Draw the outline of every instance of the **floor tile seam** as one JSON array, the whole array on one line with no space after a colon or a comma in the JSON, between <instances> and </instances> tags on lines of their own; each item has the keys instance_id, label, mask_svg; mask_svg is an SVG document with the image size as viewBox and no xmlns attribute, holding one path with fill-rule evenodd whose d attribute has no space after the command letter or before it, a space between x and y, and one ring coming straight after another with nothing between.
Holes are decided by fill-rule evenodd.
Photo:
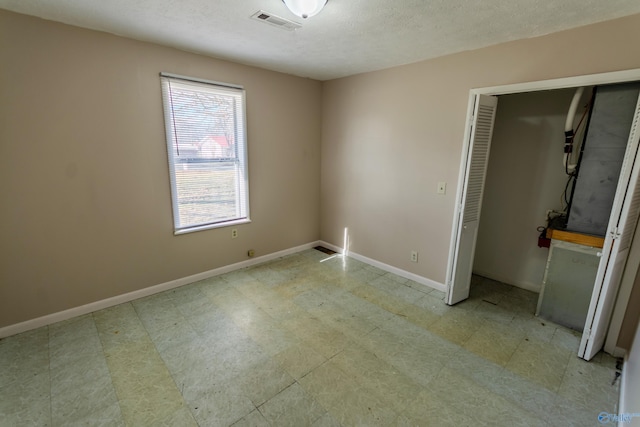
<instances>
[{"instance_id":1,"label":"floor tile seam","mask_svg":"<svg viewBox=\"0 0 640 427\"><path fill-rule=\"evenodd\" d=\"M328 358L324 361L308 372L299 379L294 378L296 382L299 382L299 380L303 380L308 376L318 369L326 365L334 358L343 352L344 352L344 348L332 356ZM343 372L339 367L334 364L332 366L339 370L341 374L348 375ZM315 348L314 351L316 351Z\"/></svg>"},{"instance_id":2,"label":"floor tile seam","mask_svg":"<svg viewBox=\"0 0 640 427\"><path fill-rule=\"evenodd\" d=\"M162 337L170 328L178 326L175 322L174 324L168 325L161 328L155 329L144 326L146 332L154 343ZM189 322L185 319L184 324L188 324L189 331L194 333L194 335L198 333Z\"/></svg>"},{"instance_id":3,"label":"floor tile seam","mask_svg":"<svg viewBox=\"0 0 640 427\"><path fill-rule=\"evenodd\" d=\"M515 350L509 355L509 359L507 359L504 363L500 363L500 361L498 360L487 359L483 354L478 353L477 349L475 350L464 348L468 351L476 356L481 357L486 360L487 360L492 363L497 364L506 368L507 364L508 365L509 361L515 352Z\"/></svg>"},{"instance_id":4,"label":"floor tile seam","mask_svg":"<svg viewBox=\"0 0 640 427\"><path fill-rule=\"evenodd\" d=\"M359 379L359 375L355 376L344 370L339 363L333 361L335 357L344 352L344 349L329 359L328 358L327 363L332 361L332 367L339 370L344 375L351 380L361 388L365 390L370 394L377 397L379 400L384 401L385 399L384 395L379 394L377 390L364 383ZM371 353L375 357L383 362L388 364L399 374L422 389L427 389L424 385L416 382L406 373L399 367L391 361L379 356L373 352L363 347L362 349ZM433 381L433 377L429 382ZM389 359L393 359L391 356Z\"/></svg>"},{"instance_id":5,"label":"floor tile seam","mask_svg":"<svg viewBox=\"0 0 640 427\"><path fill-rule=\"evenodd\" d=\"M402 283L400 285L413 290L423 293L424 295L428 295L432 293L431 292L435 291L437 289L429 288L428 286L420 284L421 287L423 287L429 290L426 292L421 289L422 288L417 288L409 285L409 281Z\"/></svg>"},{"instance_id":6,"label":"floor tile seam","mask_svg":"<svg viewBox=\"0 0 640 427\"><path fill-rule=\"evenodd\" d=\"M260 323L259 326L252 325L248 325L245 323L238 322L234 319L230 319L233 323L240 331L259 345L262 345L252 336L255 334L260 335L261 332L266 329L257 329L263 327L264 323ZM271 331L277 328L285 332L285 330L281 327L279 323L275 323L267 322L265 328ZM270 319L274 322L278 322L274 319ZM286 331L287 335L290 332Z\"/></svg>"},{"instance_id":7,"label":"floor tile seam","mask_svg":"<svg viewBox=\"0 0 640 427\"><path fill-rule=\"evenodd\" d=\"M326 408L319 402L310 394L306 391L302 385L298 383L297 379L294 378L294 381L283 389L278 392L273 396L269 399L258 406L256 406L256 409L264 418L270 424L268 420L266 415L261 408L268 403L273 399L293 386L297 384L300 388L307 396L315 401L315 403L319 405L324 411L321 415L317 416L314 420L311 420L311 424L312 424L319 419L326 413L329 413L329 410Z\"/></svg>"},{"instance_id":8,"label":"floor tile seam","mask_svg":"<svg viewBox=\"0 0 640 427\"><path fill-rule=\"evenodd\" d=\"M48 360L48 364L49 370L48 368L49 400L48 398L49 407L48 420L50 425L53 425L53 398L52 379L51 356L52 356L51 351L51 344L50 346L51 338L51 328L47 325L45 327L47 331L47 338Z\"/></svg>"},{"instance_id":9,"label":"floor tile seam","mask_svg":"<svg viewBox=\"0 0 640 427\"><path fill-rule=\"evenodd\" d=\"M405 320L409 321L409 315L400 313L384 307L380 305L377 305L381 308L388 313L390 313L394 315L402 318ZM400 302L401 306L406 304L405 302L396 300L395 303ZM394 296L392 295L388 295L392 297Z\"/></svg>"},{"instance_id":10,"label":"floor tile seam","mask_svg":"<svg viewBox=\"0 0 640 427\"><path fill-rule=\"evenodd\" d=\"M92 343L90 340L94 341L93 344L100 339L99 334L96 330L96 333L91 335L85 335L72 340L62 343L56 343L52 345L49 345L49 353L52 358L56 352L61 351L63 352L70 347L77 346L82 347L83 350L86 349L87 345Z\"/></svg>"},{"instance_id":11,"label":"floor tile seam","mask_svg":"<svg viewBox=\"0 0 640 427\"><path fill-rule=\"evenodd\" d=\"M360 295L354 294L350 291L349 291L353 296L358 298L379 308L390 314L402 317L406 319L408 316L389 310L391 309L385 308L376 298L376 301L372 301L364 298ZM386 294L386 296L393 298L395 303L408 304L396 298L392 295L373 287L375 289ZM388 300L384 301L388 303ZM365 285L368 286L370 285Z\"/></svg>"},{"instance_id":12,"label":"floor tile seam","mask_svg":"<svg viewBox=\"0 0 640 427\"><path fill-rule=\"evenodd\" d=\"M434 333L428 327L432 325L438 321L441 316L437 314L430 312L433 316L437 316L439 317L432 320L428 321L428 323L425 327L425 324L421 322L419 318L409 315L395 314L413 325L427 332ZM436 335L438 334L433 334Z\"/></svg>"},{"instance_id":13,"label":"floor tile seam","mask_svg":"<svg viewBox=\"0 0 640 427\"><path fill-rule=\"evenodd\" d=\"M378 294L380 294L381 293L385 295L377 295L380 296L384 296L388 295L392 297L394 296L390 294L383 288L381 288L376 286L371 283L373 281L368 281L366 282L362 282L362 286L360 287L365 287ZM396 284L395 282L392 283ZM400 286L399 283L398 286Z\"/></svg>"},{"instance_id":14,"label":"floor tile seam","mask_svg":"<svg viewBox=\"0 0 640 427\"><path fill-rule=\"evenodd\" d=\"M526 332L512 327L513 319L508 323L504 323L491 319L485 318L481 318L481 326L478 331L484 327L488 327L491 328L491 331L495 331L496 329L503 328L507 329L506 333L511 334L511 337L518 340L518 347L521 341L531 341L528 337Z\"/></svg>"},{"instance_id":15,"label":"floor tile seam","mask_svg":"<svg viewBox=\"0 0 640 427\"><path fill-rule=\"evenodd\" d=\"M364 390L370 395L374 396L377 399L384 403L384 399L383 399L375 392L368 387L365 386L356 380L354 380L352 376L344 371L337 363L332 363L331 369L335 369L339 371L343 376L357 385L359 389ZM307 392L304 386L300 384L303 390L307 393L330 415L337 420L339 416L333 414L332 408L328 408L316 399L311 393ZM311 371L299 379L302 380L314 371L319 368L331 362L334 357L343 351L341 351L330 358L326 361L319 365ZM397 414L397 410L393 409L392 404L387 407L395 414Z\"/></svg>"},{"instance_id":16,"label":"floor tile seam","mask_svg":"<svg viewBox=\"0 0 640 427\"><path fill-rule=\"evenodd\" d=\"M305 335L303 336L298 335L294 329L296 325L288 326L290 325L282 325L282 327L288 333L292 334L302 341L306 341L305 338L311 336L317 335L326 332L332 334L340 334L344 336L344 333L333 327L330 322L325 321L322 316L318 316L311 313L305 310L305 312L309 315L309 319L319 322L319 328L313 328L314 330L305 329ZM324 330L325 327L328 330ZM315 347L314 350L318 350Z\"/></svg>"},{"instance_id":17,"label":"floor tile seam","mask_svg":"<svg viewBox=\"0 0 640 427\"><path fill-rule=\"evenodd\" d=\"M579 401L572 399L573 394L570 396L568 396L558 393L559 396L565 399L571 403L576 407L583 411L588 411L593 409L593 401L589 401L586 405L583 401ZM615 413L619 408L619 390L615 390L615 394L617 397L614 403L613 409L607 412ZM606 406L608 402L598 401L598 404L602 404L601 410L607 410Z\"/></svg>"},{"instance_id":18,"label":"floor tile seam","mask_svg":"<svg viewBox=\"0 0 640 427\"><path fill-rule=\"evenodd\" d=\"M417 352L424 353L425 347L426 346L430 348L432 346L427 341L423 341L423 338L427 338L431 339L435 338L445 340L436 334L424 328L419 328L423 331L434 336L423 337L411 336L407 334L400 336L394 331L385 327L385 324L376 329L378 329L392 336L398 340L403 348L407 348ZM417 327L421 327L414 324L407 319L401 319L406 321L412 325ZM451 344L461 347L454 343L453 343Z\"/></svg>"},{"instance_id":19,"label":"floor tile seam","mask_svg":"<svg viewBox=\"0 0 640 427\"><path fill-rule=\"evenodd\" d=\"M185 323L190 327L188 328L200 337L200 338L205 339L206 337L204 333L201 329L200 326L202 326L197 324L194 318L185 318ZM233 320L225 310L223 310L224 314L227 319L225 319L235 324ZM236 327L238 327L237 324Z\"/></svg>"},{"instance_id":20,"label":"floor tile seam","mask_svg":"<svg viewBox=\"0 0 640 427\"><path fill-rule=\"evenodd\" d=\"M113 359L107 359L106 361L109 372L113 382L114 376L119 376L124 374L128 372L130 373L135 372L142 379L141 375L143 372L147 374L154 371L154 369L163 369L167 371L170 376L170 371L168 367L162 358L158 354L157 357L154 357L155 360L148 359L144 358L144 363L140 364L142 362L138 361L139 366L136 368L140 369L132 369L131 365L121 368L115 365Z\"/></svg>"},{"instance_id":21,"label":"floor tile seam","mask_svg":"<svg viewBox=\"0 0 640 427\"><path fill-rule=\"evenodd\" d=\"M82 403L84 396L75 396L75 398L67 401L57 402L56 407L61 407L55 412L52 411L52 416L54 419L61 418L66 418L59 413L64 411L65 407L69 405L73 406L73 412L76 417L78 413L82 414L86 417L96 413L98 411L103 410L113 405L117 405L122 418L122 412L120 407L120 403L114 390L112 387L114 400L110 402L108 401L101 401L96 405L91 404L87 405L78 405L78 403ZM64 422L58 425L65 426ZM66 406L62 406L63 403Z\"/></svg>"},{"instance_id":22,"label":"floor tile seam","mask_svg":"<svg viewBox=\"0 0 640 427\"><path fill-rule=\"evenodd\" d=\"M365 332L365 335L371 333L374 329L378 327L379 326L372 323L371 327L372 328ZM351 337L343 333L347 338L351 338ZM358 318L358 320L362 320L364 319ZM357 336L359 336L358 334Z\"/></svg>"},{"instance_id":23,"label":"floor tile seam","mask_svg":"<svg viewBox=\"0 0 640 427\"><path fill-rule=\"evenodd\" d=\"M302 310L309 314L310 317L316 319L321 323L335 331L342 332L332 326L336 323L336 319L349 318L346 316L359 317L355 314L347 311L342 307L338 305L333 301L329 301L330 304L333 304L337 307L334 311L333 307L329 307L326 313L316 307L311 311L300 307ZM333 310L333 312L339 314L335 317L328 318L327 314L333 314L328 310ZM343 312L338 312L338 310L343 310Z\"/></svg>"},{"instance_id":24,"label":"floor tile seam","mask_svg":"<svg viewBox=\"0 0 640 427\"><path fill-rule=\"evenodd\" d=\"M510 355L506 362L504 366L504 368L508 370L514 374L519 376L523 376L515 372L511 371L508 367L517 351L523 346L526 345L523 343L531 341L525 337L522 337L518 343L518 344ZM549 390L552 391L554 390Z\"/></svg>"},{"instance_id":25,"label":"floor tile seam","mask_svg":"<svg viewBox=\"0 0 640 427\"><path fill-rule=\"evenodd\" d=\"M105 350L105 344L98 329L95 317L94 313L91 313L91 315L95 325L96 325L96 329L98 333L98 337L102 354L110 374L111 374L111 370L109 369L109 365L107 359L107 354Z\"/></svg>"},{"instance_id":26,"label":"floor tile seam","mask_svg":"<svg viewBox=\"0 0 640 427\"><path fill-rule=\"evenodd\" d=\"M491 398L501 400L515 407L529 415L533 418L537 419L541 419L540 416L530 411L522 406L515 400L510 399L509 397L501 394L492 390L486 386L480 383L474 378L470 376L463 374L449 368L445 364L445 368L450 370L456 374L462 376L466 380L471 382L475 385L485 390L489 393ZM443 370L441 370L433 379L434 382L436 379L441 377ZM504 372L507 368L501 367L501 372ZM443 401L448 405L450 404L447 400ZM488 361L492 363L494 362ZM546 421L546 419L542 421Z\"/></svg>"},{"instance_id":27,"label":"floor tile seam","mask_svg":"<svg viewBox=\"0 0 640 427\"><path fill-rule=\"evenodd\" d=\"M307 278L300 275L297 275L292 277L288 277L283 281L275 285L270 289L273 289L276 293L278 288L283 287L290 286L293 284L299 283L303 284L307 282Z\"/></svg>"},{"instance_id":28,"label":"floor tile seam","mask_svg":"<svg viewBox=\"0 0 640 427\"><path fill-rule=\"evenodd\" d=\"M536 381L515 372L509 368L509 366L515 354L525 342L537 341L545 345L545 343L541 341L534 338L528 339L522 339L504 367L507 370L513 374L526 380L532 382L554 394L558 396L559 389L560 391L561 381L555 389L550 388L543 384L536 382ZM563 370L563 378L568 366L568 359Z\"/></svg>"},{"instance_id":29,"label":"floor tile seam","mask_svg":"<svg viewBox=\"0 0 640 427\"><path fill-rule=\"evenodd\" d=\"M471 316L469 320L473 320L474 324L481 324L477 326L479 326L487 320L483 317L478 314L474 314L473 309L460 308L455 306L450 306L452 310L448 310L445 314L439 315L439 319L447 320L448 318L452 316L459 319L464 317Z\"/></svg>"},{"instance_id":30,"label":"floor tile seam","mask_svg":"<svg viewBox=\"0 0 640 427\"><path fill-rule=\"evenodd\" d=\"M446 337L442 336L435 332L429 331L437 335L442 339L445 340L451 344L455 345L461 348L462 349L464 349L464 346L468 343L471 338L472 335L469 335L469 337L465 338L459 342L453 341L449 339Z\"/></svg>"},{"instance_id":31,"label":"floor tile seam","mask_svg":"<svg viewBox=\"0 0 640 427\"><path fill-rule=\"evenodd\" d=\"M542 419L540 415L533 412L520 404L518 399L512 399L510 395L503 395L499 393L492 391L494 390L489 389L490 391L506 400L511 403L517 407L521 410L524 411L533 417L537 419L541 419L546 422L548 421L547 418L551 411L547 411ZM505 367L503 367L500 374L501 376L508 372L513 375L517 375L518 377L530 383L535 386L538 386L548 391L553 394L557 398L554 401L554 407L558 397L557 393L554 392L541 385L535 383L526 378L512 372ZM486 389L488 387L482 386Z\"/></svg>"},{"instance_id":32,"label":"floor tile seam","mask_svg":"<svg viewBox=\"0 0 640 427\"><path fill-rule=\"evenodd\" d=\"M127 425L130 425L129 421L126 419L125 414L122 407L122 401L135 399L137 397L135 396L126 395L125 390L124 388L119 387L114 383L111 368L108 363L110 374L110 383L115 394L117 399L117 402L123 422ZM170 380L176 391L180 397L181 402L181 406L189 408L190 405L188 405L181 391L178 387L173 377L172 376L171 372L162 359L160 359L162 365L166 371Z\"/></svg>"},{"instance_id":33,"label":"floor tile seam","mask_svg":"<svg viewBox=\"0 0 640 427\"><path fill-rule=\"evenodd\" d=\"M360 389L364 390L369 394L375 397L383 403L387 403L386 395L380 390L360 380L361 375L352 375L343 369L335 362L335 367L339 369L343 373L358 385ZM374 356L390 366L395 372L395 374L401 376L402 380L410 383L419 389L419 393L427 389L426 386L413 380L413 378L408 374L404 372L390 362L381 358L374 354ZM394 402L388 402L391 409L395 412L404 411L410 402L404 402L397 407ZM427 383L431 383L432 379Z\"/></svg>"},{"instance_id":34,"label":"floor tile seam","mask_svg":"<svg viewBox=\"0 0 640 427\"><path fill-rule=\"evenodd\" d=\"M557 335L558 331L561 331L566 332L572 335L574 335L569 331L563 329L568 329L560 326L556 327L552 336L550 340L551 341L556 337L556 333ZM559 336L558 339L561 339Z\"/></svg>"},{"instance_id":35,"label":"floor tile seam","mask_svg":"<svg viewBox=\"0 0 640 427\"><path fill-rule=\"evenodd\" d=\"M556 409L560 410L563 406L563 404L567 404L571 405L572 409L577 410L583 412L593 411L595 420L596 412L600 409L595 409L591 407L583 405L568 398L563 396L556 393L557 398L548 414L548 419L551 424L554 418L554 414L556 413Z\"/></svg>"},{"instance_id":36,"label":"floor tile seam","mask_svg":"<svg viewBox=\"0 0 640 427\"><path fill-rule=\"evenodd\" d=\"M132 305L138 317L144 322L161 320L165 319L169 316L171 311L177 312L181 316L183 316L178 307L171 301L170 303L163 306L151 306L150 302L146 307L142 307L134 302Z\"/></svg>"},{"instance_id":37,"label":"floor tile seam","mask_svg":"<svg viewBox=\"0 0 640 427\"><path fill-rule=\"evenodd\" d=\"M72 333L73 338L69 338L63 339L60 343L60 334L55 337L49 336L49 343L55 346L63 346L68 344L71 342L76 341L87 338L90 338L98 335L97 327L92 331L88 331L77 334L76 333Z\"/></svg>"},{"instance_id":38,"label":"floor tile seam","mask_svg":"<svg viewBox=\"0 0 640 427\"><path fill-rule=\"evenodd\" d=\"M286 372L283 366L271 356L265 355L263 358L249 366L244 368L238 373L226 373L216 378L216 380L223 381L232 381L243 375L248 370L264 363L269 360L274 360L282 370ZM175 372L170 369L163 360L163 362L167 370L179 393L183 396L184 384L178 384L178 378L184 373L193 369L193 366L187 366L182 369L175 371ZM202 362L206 363L213 362L213 358L209 359L203 359Z\"/></svg>"},{"instance_id":39,"label":"floor tile seam","mask_svg":"<svg viewBox=\"0 0 640 427\"><path fill-rule=\"evenodd\" d=\"M107 371L99 375L88 378L84 381L80 382L75 382L66 386L63 390L57 390L57 393L69 391L66 389L73 388L78 388L86 386L95 382L107 376L111 377L111 372L109 371L107 366ZM53 393L53 376L51 376L51 383L52 395ZM105 361L105 366L107 364L106 359Z\"/></svg>"},{"instance_id":40,"label":"floor tile seam","mask_svg":"<svg viewBox=\"0 0 640 427\"><path fill-rule=\"evenodd\" d=\"M563 371L562 378L558 387L556 394L568 400L575 405L580 407L586 409L582 403L576 401L570 397L565 396L560 394L560 392L565 381L568 377L569 363L570 365L571 359L570 361L571 356L569 356L569 360L567 362Z\"/></svg>"},{"instance_id":41,"label":"floor tile seam","mask_svg":"<svg viewBox=\"0 0 640 427\"><path fill-rule=\"evenodd\" d=\"M552 346L554 351L560 353L564 353L564 367L562 375L562 380L564 377L572 358L578 358L577 352L575 352L561 345L556 345L549 342L544 342L534 337L527 340L530 342L539 343L543 346ZM548 351L545 352L548 353Z\"/></svg>"},{"instance_id":42,"label":"floor tile seam","mask_svg":"<svg viewBox=\"0 0 640 427\"><path fill-rule=\"evenodd\" d=\"M0 384L0 396L7 395L12 395L21 394L27 389L33 386L33 382L37 384L38 381L43 381L48 383L49 385L47 388L50 389L50 372L47 370L42 372L43 375L30 375L26 378L18 378L11 380L11 382ZM44 378L45 374L49 380L42 380L40 377Z\"/></svg>"},{"instance_id":43,"label":"floor tile seam","mask_svg":"<svg viewBox=\"0 0 640 427\"><path fill-rule=\"evenodd\" d=\"M117 337L120 339L109 342L107 346L103 346L103 352L106 360L108 361L113 360L114 356L132 347L139 347L139 349L153 349L159 358L159 353L152 338L144 328L144 333L140 337L126 338ZM111 334L105 334L105 337L109 337Z\"/></svg>"},{"instance_id":44,"label":"floor tile seam","mask_svg":"<svg viewBox=\"0 0 640 427\"><path fill-rule=\"evenodd\" d=\"M22 360L26 357L32 356L34 353L39 354L44 354L48 355L49 351L49 342L47 337L46 348L44 344L40 348L35 350L32 348L2 348L2 354L0 354L0 362L4 362L17 359ZM10 337L4 339L10 339Z\"/></svg>"},{"instance_id":45,"label":"floor tile seam","mask_svg":"<svg viewBox=\"0 0 640 427\"><path fill-rule=\"evenodd\" d=\"M163 351L161 351L153 340L151 340L151 345L152 343L153 347L158 355L158 357L162 362L165 368L169 373L173 380L174 375L167 362L163 356ZM109 372L111 372L111 369L109 369ZM175 384L175 380L174 378L174 382ZM176 383L176 387L178 386Z\"/></svg>"},{"instance_id":46,"label":"floor tile seam","mask_svg":"<svg viewBox=\"0 0 640 427\"><path fill-rule=\"evenodd\" d=\"M236 419L233 419L227 423L227 427L231 427L255 411L259 411L260 412L258 408L251 400L247 398L253 408L247 413L240 416ZM192 405L187 405L187 407L198 427L205 427L211 426L208 424L203 425L198 422L195 414L191 410ZM264 417L262 413L260 414ZM242 396L245 397L247 396ZM184 402L184 397L183 400ZM185 403L186 405L186 400ZM265 419L266 421L266 416Z\"/></svg>"},{"instance_id":47,"label":"floor tile seam","mask_svg":"<svg viewBox=\"0 0 640 427\"><path fill-rule=\"evenodd\" d=\"M171 316L177 319L181 319L185 320L191 317L203 314L219 308L207 296L203 296L203 300L197 308L189 310L185 306L189 303L179 304L174 301L171 301L172 306L171 308L176 311L172 314L167 313L166 309L159 313L154 313L148 317L136 309L138 316L141 320L152 320L164 320L173 318ZM206 304L207 308L203 308Z\"/></svg>"},{"instance_id":48,"label":"floor tile seam","mask_svg":"<svg viewBox=\"0 0 640 427\"><path fill-rule=\"evenodd\" d=\"M498 364L484 357L485 356L478 355L468 350L461 346L459 347L455 353L451 355L449 361L444 364L444 367L450 369L449 366L450 364L454 363L455 358L458 354L463 353L470 353L477 357L481 359L485 362L494 365L498 368L500 376L506 371L506 367ZM473 378L465 375L468 378L473 381L480 386L487 388L481 384Z\"/></svg>"},{"instance_id":49,"label":"floor tile seam","mask_svg":"<svg viewBox=\"0 0 640 427\"><path fill-rule=\"evenodd\" d=\"M102 335L100 335L100 331L97 327L98 325L96 321L96 327L98 330L100 340L106 365L109 373L110 383L116 396L118 405L123 422L127 425L127 421L125 418L121 403L123 399L131 398L122 395L123 391L115 385L113 376L114 372L110 362L106 355L105 344ZM176 388L176 391L179 393L182 400L182 406L186 405L184 398L177 388L177 387L169 369L165 362L162 358L156 346L139 316L133 304L131 304L137 319L145 333L146 341L148 341L155 352L160 363L166 371L171 379L171 381ZM95 316L94 321L95 323Z\"/></svg>"},{"instance_id":50,"label":"floor tile seam","mask_svg":"<svg viewBox=\"0 0 640 427\"><path fill-rule=\"evenodd\" d=\"M191 339L185 339L183 343L183 341L174 341L170 343L166 343L166 346L158 346L162 343L160 339L155 339L150 336L151 342L159 356L164 361L163 355L176 347L192 341ZM193 333L197 335L199 339L204 338L197 332L192 330Z\"/></svg>"},{"instance_id":51,"label":"floor tile seam","mask_svg":"<svg viewBox=\"0 0 640 427\"><path fill-rule=\"evenodd\" d=\"M327 360L327 361L344 351L344 348L340 348L337 352L332 354L329 356L325 356L326 353L318 346L305 338L300 338L300 341L306 345L310 348L315 352ZM341 335L350 343L354 342L350 338L343 334ZM336 340L332 339L329 344L333 344Z\"/></svg>"},{"instance_id":52,"label":"floor tile seam","mask_svg":"<svg viewBox=\"0 0 640 427\"><path fill-rule=\"evenodd\" d=\"M50 357L49 361L49 367L50 371L58 370L76 362L79 360L98 355L103 355L104 357L104 352L101 344L100 348L90 350L85 353L76 354L72 358L68 359L63 362L52 363L53 361Z\"/></svg>"},{"instance_id":53,"label":"floor tile seam","mask_svg":"<svg viewBox=\"0 0 640 427\"><path fill-rule=\"evenodd\" d=\"M344 307L344 298L341 299L336 296L332 295L329 295L328 297L330 301L343 308L348 311L348 307ZM347 290L346 293L351 295L351 297L357 298L360 300L371 304L370 302L357 295L352 292L352 290Z\"/></svg>"},{"instance_id":54,"label":"floor tile seam","mask_svg":"<svg viewBox=\"0 0 640 427\"><path fill-rule=\"evenodd\" d=\"M290 375L284 368L277 360L269 359L274 361L279 369L288 376L291 382L282 388L278 387L279 390L277 391L270 397L263 402L259 404L257 404L252 400L248 394L244 396L253 403L256 408L263 405L269 401L274 398L297 382L296 378ZM242 390L244 394L244 389L242 389Z\"/></svg>"}]
</instances>

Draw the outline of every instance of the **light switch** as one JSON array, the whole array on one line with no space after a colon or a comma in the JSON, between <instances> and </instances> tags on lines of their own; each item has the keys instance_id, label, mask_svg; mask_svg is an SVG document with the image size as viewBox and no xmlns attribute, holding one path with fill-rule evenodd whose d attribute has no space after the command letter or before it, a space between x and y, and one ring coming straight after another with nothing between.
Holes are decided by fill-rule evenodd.
<instances>
[{"instance_id":1,"label":"light switch","mask_svg":"<svg viewBox=\"0 0 640 427\"><path fill-rule=\"evenodd\" d=\"M446 182L438 182L437 189L437 194L446 194Z\"/></svg>"}]
</instances>

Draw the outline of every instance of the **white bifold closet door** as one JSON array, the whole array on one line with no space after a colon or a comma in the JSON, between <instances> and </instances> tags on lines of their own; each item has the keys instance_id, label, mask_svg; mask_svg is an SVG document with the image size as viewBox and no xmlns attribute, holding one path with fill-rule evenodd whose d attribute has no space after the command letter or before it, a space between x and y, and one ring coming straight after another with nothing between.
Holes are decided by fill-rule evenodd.
<instances>
[{"instance_id":1,"label":"white bifold closet door","mask_svg":"<svg viewBox=\"0 0 640 427\"><path fill-rule=\"evenodd\" d=\"M497 106L498 98L494 96L476 95L474 110L471 122L464 174L462 190L456 206L456 221L454 235L452 239L453 253L447 274L447 304L455 304L469 297L470 286L478 228L491 141Z\"/></svg>"},{"instance_id":2,"label":"white bifold closet door","mask_svg":"<svg viewBox=\"0 0 640 427\"><path fill-rule=\"evenodd\" d=\"M640 212L640 186L638 182L640 175L640 160L638 153L640 134L640 97L639 97L632 124L624 160L623 162L601 258L578 354L583 359L590 360L602 348L608 329L619 286L628 256Z\"/></svg>"}]
</instances>

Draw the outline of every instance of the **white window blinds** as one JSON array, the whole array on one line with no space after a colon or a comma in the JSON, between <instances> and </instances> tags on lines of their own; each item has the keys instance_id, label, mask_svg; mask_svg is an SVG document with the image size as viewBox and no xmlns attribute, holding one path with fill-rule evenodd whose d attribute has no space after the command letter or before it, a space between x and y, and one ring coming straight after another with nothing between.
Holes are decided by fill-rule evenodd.
<instances>
[{"instance_id":1,"label":"white window blinds","mask_svg":"<svg viewBox=\"0 0 640 427\"><path fill-rule=\"evenodd\" d=\"M161 77L167 144L173 203L174 232L178 234L248 221L248 194L245 109L245 91L239 87L197 80L163 73Z\"/></svg>"}]
</instances>

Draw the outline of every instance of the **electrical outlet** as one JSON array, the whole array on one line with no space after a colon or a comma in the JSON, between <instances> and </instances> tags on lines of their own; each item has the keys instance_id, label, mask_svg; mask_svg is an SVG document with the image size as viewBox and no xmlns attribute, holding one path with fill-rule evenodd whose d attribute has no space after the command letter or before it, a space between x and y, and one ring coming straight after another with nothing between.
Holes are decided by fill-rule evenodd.
<instances>
[{"instance_id":1,"label":"electrical outlet","mask_svg":"<svg viewBox=\"0 0 640 427\"><path fill-rule=\"evenodd\" d=\"M412 262L418 262L418 252L416 251L411 251L411 258L410 258Z\"/></svg>"},{"instance_id":2,"label":"electrical outlet","mask_svg":"<svg viewBox=\"0 0 640 427\"><path fill-rule=\"evenodd\" d=\"M437 189L437 194L446 194L446 182L438 182Z\"/></svg>"},{"instance_id":3,"label":"electrical outlet","mask_svg":"<svg viewBox=\"0 0 640 427\"><path fill-rule=\"evenodd\" d=\"M238 233L237 229L232 229L231 232L231 238L234 239L238 237Z\"/></svg>"}]
</instances>

